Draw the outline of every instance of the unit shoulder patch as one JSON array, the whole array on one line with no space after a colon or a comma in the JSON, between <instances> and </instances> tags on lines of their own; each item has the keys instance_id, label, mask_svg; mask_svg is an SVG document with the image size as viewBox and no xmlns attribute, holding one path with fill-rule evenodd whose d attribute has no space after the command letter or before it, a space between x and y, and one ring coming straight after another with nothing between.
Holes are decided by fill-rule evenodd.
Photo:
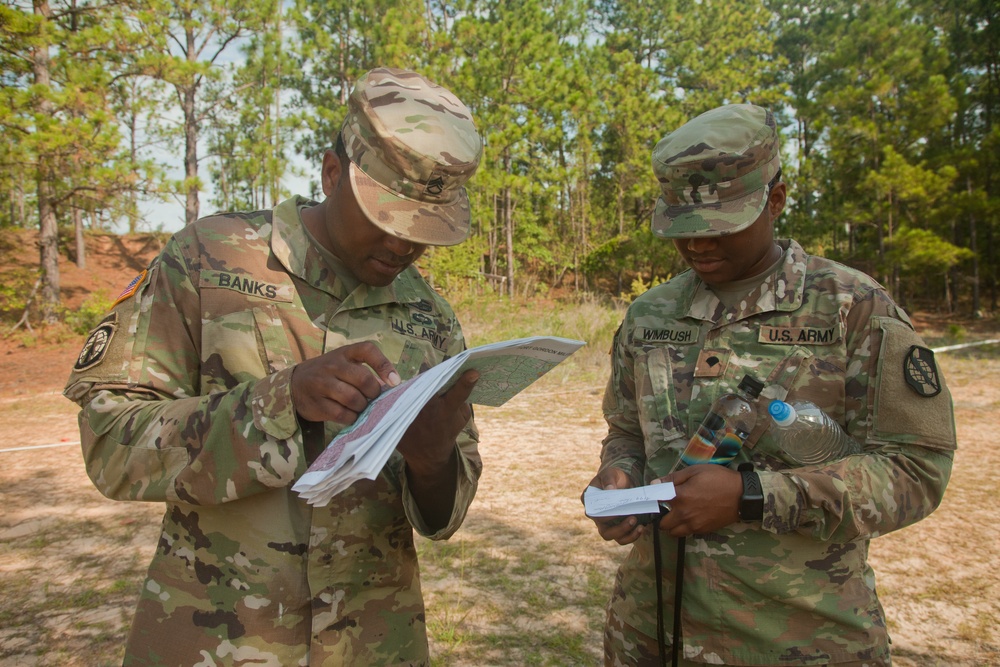
<instances>
[{"instance_id":1,"label":"unit shoulder patch","mask_svg":"<svg viewBox=\"0 0 1000 667\"><path fill-rule=\"evenodd\" d=\"M941 381L937 369L933 351L925 347L912 345L904 359L904 377L907 384L919 395L923 397L932 397L938 395L942 389Z\"/></svg>"},{"instance_id":2,"label":"unit shoulder patch","mask_svg":"<svg viewBox=\"0 0 1000 667\"><path fill-rule=\"evenodd\" d=\"M99 323L88 336L74 366L74 371L82 371L101 363L106 355L117 328L117 313L112 313Z\"/></svg>"}]
</instances>

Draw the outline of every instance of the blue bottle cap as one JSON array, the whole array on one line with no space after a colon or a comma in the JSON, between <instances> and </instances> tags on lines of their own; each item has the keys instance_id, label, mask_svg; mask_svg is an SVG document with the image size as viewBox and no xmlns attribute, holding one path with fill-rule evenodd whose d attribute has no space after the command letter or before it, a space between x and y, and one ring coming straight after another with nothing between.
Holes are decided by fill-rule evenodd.
<instances>
[{"instance_id":1,"label":"blue bottle cap","mask_svg":"<svg viewBox=\"0 0 1000 667\"><path fill-rule=\"evenodd\" d=\"M772 400L768 406L768 413L779 426L787 426L796 420L797 415L791 405L781 400Z\"/></svg>"}]
</instances>

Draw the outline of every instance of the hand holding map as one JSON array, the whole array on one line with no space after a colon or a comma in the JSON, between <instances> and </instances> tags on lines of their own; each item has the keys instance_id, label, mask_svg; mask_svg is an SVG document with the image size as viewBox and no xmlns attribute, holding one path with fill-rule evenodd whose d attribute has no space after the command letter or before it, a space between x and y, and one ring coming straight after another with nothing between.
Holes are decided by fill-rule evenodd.
<instances>
[{"instance_id":1,"label":"hand holding map","mask_svg":"<svg viewBox=\"0 0 1000 667\"><path fill-rule=\"evenodd\" d=\"M375 479L407 429L430 398L450 388L465 371L473 369L479 371L480 377L469 399L470 403L496 407L502 405L584 345L582 341L553 337L531 337L494 343L470 349L384 392L363 411L353 425L341 431L292 488L313 506L325 506L333 496L360 479Z\"/></svg>"}]
</instances>

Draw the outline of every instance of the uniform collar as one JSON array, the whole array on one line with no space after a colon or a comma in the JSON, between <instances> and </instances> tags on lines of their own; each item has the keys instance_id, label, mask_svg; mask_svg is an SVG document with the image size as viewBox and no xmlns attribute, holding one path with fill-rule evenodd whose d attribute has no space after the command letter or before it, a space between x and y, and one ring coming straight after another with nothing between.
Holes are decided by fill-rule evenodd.
<instances>
[{"instance_id":1,"label":"uniform collar","mask_svg":"<svg viewBox=\"0 0 1000 667\"><path fill-rule=\"evenodd\" d=\"M341 309L363 308L398 302L405 303L420 301L417 282L421 279L416 269L411 265L389 285L384 287L371 286L361 283L350 292L344 280L339 278L324 259L307 234L301 218L301 208L316 205L314 201L298 196L294 196L277 205L272 213L273 227L271 238L272 252L278 260L290 273L341 301Z\"/></svg>"},{"instance_id":2,"label":"uniform collar","mask_svg":"<svg viewBox=\"0 0 1000 667\"><path fill-rule=\"evenodd\" d=\"M784 251L781 262L776 271L767 277L731 309L727 309L702 280L691 270L677 277L688 281L688 285L681 286L686 302L682 305L688 317L725 324L741 320L754 315L770 312L789 312L797 310L802 304L805 285L807 254L795 240L778 240Z\"/></svg>"}]
</instances>

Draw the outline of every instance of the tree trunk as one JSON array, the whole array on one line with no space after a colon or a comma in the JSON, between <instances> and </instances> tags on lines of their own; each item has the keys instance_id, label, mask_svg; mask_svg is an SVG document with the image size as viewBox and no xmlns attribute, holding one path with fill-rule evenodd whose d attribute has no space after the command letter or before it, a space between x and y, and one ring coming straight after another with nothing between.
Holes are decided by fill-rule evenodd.
<instances>
[{"instance_id":1,"label":"tree trunk","mask_svg":"<svg viewBox=\"0 0 1000 667\"><path fill-rule=\"evenodd\" d=\"M499 198L495 193L491 198L492 207L494 212L492 218L493 221L488 230L488 264L486 268L486 273L495 274L497 273L499 250L499 243L497 237L497 226L496 222L499 218Z\"/></svg>"},{"instance_id":2,"label":"tree trunk","mask_svg":"<svg viewBox=\"0 0 1000 667\"><path fill-rule=\"evenodd\" d=\"M273 168L266 171L271 182L268 184L270 197L270 206L277 206L281 197L281 182L278 165L281 161L282 150L281 117L282 112L281 101L281 85L275 89L272 152ZM277 27L277 39L276 44L278 51L275 67L275 81L281 82L283 73L281 69L282 61L282 4L277 2L277 15L275 19Z\"/></svg>"},{"instance_id":3,"label":"tree trunk","mask_svg":"<svg viewBox=\"0 0 1000 667\"><path fill-rule=\"evenodd\" d=\"M129 139L129 152L130 164L138 164L138 116L132 106L137 96L138 90L136 82L133 80L129 85L131 86L130 97L133 101L130 105L126 123ZM135 234L138 228L139 218L139 193L133 186L127 193L128 204L127 208L128 228L129 234Z\"/></svg>"},{"instance_id":4,"label":"tree trunk","mask_svg":"<svg viewBox=\"0 0 1000 667\"><path fill-rule=\"evenodd\" d=\"M181 88L182 108L184 119L185 153L184 157L186 198L185 211L185 224L190 225L199 218L198 151L197 153L198 125L196 114L196 100L199 84L197 76ZM188 60L193 63L197 60L197 52L193 27L185 28L187 44L186 44Z\"/></svg>"},{"instance_id":5,"label":"tree trunk","mask_svg":"<svg viewBox=\"0 0 1000 667\"><path fill-rule=\"evenodd\" d=\"M508 296L513 298L515 294L514 273L513 223L511 190L509 185L504 185L502 192L502 202L501 206L502 226L505 235L506 251L506 277ZM503 173L509 177L512 172L511 160L509 149L505 149L502 157Z\"/></svg>"},{"instance_id":6,"label":"tree trunk","mask_svg":"<svg viewBox=\"0 0 1000 667\"><path fill-rule=\"evenodd\" d=\"M898 295L902 302L900 305L905 306L905 298L901 293L899 279L899 272L897 262L893 261L888 268L891 291L892 295ZM887 196L888 200L887 215L887 241L890 247L893 243L894 231L894 198L891 188Z\"/></svg>"},{"instance_id":7,"label":"tree trunk","mask_svg":"<svg viewBox=\"0 0 1000 667\"><path fill-rule=\"evenodd\" d=\"M40 250L40 266L42 275L41 298L41 312L43 323L50 324L57 322L60 303L60 280L58 260L58 227L56 215L52 202L51 170L40 168L37 183L37 191L40 226L39 246Z\"/></svg>"},{"instance_id":8,"label":"tree trunk","mask_svg":"<svg viewBox=\"0 0 1000 667\"><path fill-rule=\"evenodd\" d=\"M185 183L186 193L185 216L185 224L190 225L198 219L199 215L198 155L197 150L198 129L195 114L195 102L196 90L193 85L183 91L183 102L185 145Z\"/></svg>"},{"instance_id":9,"label":"tree trunk","mask_svg":"<svg viewBox=\"0 0 1000 667\"><path fill-rule=\"evenodd\" d=\"M83 218L81 208L73 207L73 214L76 254L76 266L81 269L86 269L86 253L84 233Z\"/></svg>"},{"instance_id":10,"label":"tree trunk","mask_svg":"<svg viewBox=\"0 0 1000 667\"><path fill-rule=\"evenodd\" d=\"M987 285L989 289L990 299L990 307L991 311L996 312L998 308L998 282L997 277L998 271L996 259L987 265L988 270L987 277ZM991 225L986 225L986 248L985 257L997 258L995 246L993 230Z\"/></svg>"},{"instance_id":11,"label":"tree trunk","mask_svg":"<svg viewBox=\"0 0 1000 667\"><path fill-rule=\"evenodd\" d=\"M512 209L512 198L509 186L504 189L503 195L504 199L503 211L506 246L506 271L508 294L512 299L515 295L514 274L513 222Z\"/></svg>"},{"instance_id":12,"label":"tree trunk","mask_svg":"<svg viewBox=\"0 0 1000 667\"><path fill-rule=\"evenodd\" d=\"M41 279L41 313L43 322L49 324L57 322L60 303L60 281L58 261L58 228L54 203L53 182L55 171L50 156L42 154L38 158L38 164L36 180L36 192L38 203L40 233L39 240ZM50 118L53 112L52 103L46 96L50 88L49 55L49 44L41 43L33 49L33 76L40 93L37 109L42 118ZM34 0L34 13L47 21L52 17L48 0Z\"/></svg>"},{"instance_id":13,"label":"tree trunk","mask_svg":"<svg viewBox=\"0 0 1000 667\"><path fill-rule=\"evenodd\" d=\"M970 213L969 218L969 248L972 253L972 316L975 318L981 316L980 307L980 286L979 263L979 257L977 249L977 223L975 213ZM967 192L970 196L974 193L971 178L967 175Z\"/></svg>"}]
</instances>

